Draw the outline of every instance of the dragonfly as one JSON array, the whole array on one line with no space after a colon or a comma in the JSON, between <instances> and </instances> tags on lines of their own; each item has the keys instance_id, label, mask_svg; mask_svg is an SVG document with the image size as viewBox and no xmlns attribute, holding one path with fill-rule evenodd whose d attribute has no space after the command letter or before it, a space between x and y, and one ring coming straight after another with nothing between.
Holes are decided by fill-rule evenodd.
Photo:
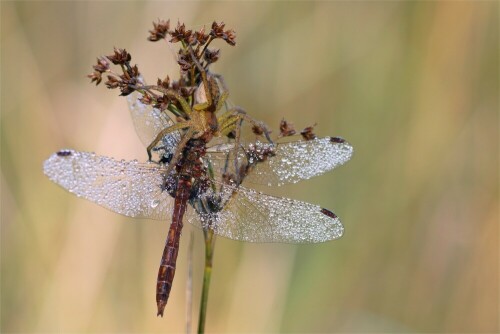
<instances>
[{"instance_id":1,"label":"dragonfly","mask_svg":"<svg viewBox=\"0 0 500 334\"><path fill-rule=\"evenodd\" d=\"M272 196L252 189L252 185L279 186L304 180L323 174L347 162L352 157L353 147L341 137L330 137L270 142L240 142L237 151L232 143L218 143L211 146L201 138L192 138L186 144L174 169L169 166L178 144L182 139L182 131L174 131L163 136L151 150L159 155L158 161L145 162L118 160L93 153L65 149L54 154L44 162L44 172L51 180L70 192L115 212L129 217L162 220L172 220L160 266L157 284L157 297L158 315L163 315L174 277L180 237L184 220L201 229L211 228L216 235L239 241L263 243L271 242L290 243L317 243L341 238L344 228L336 214L320 206L288 198ZM135 92L127 97L130 112L140 139L147 147L160 132L175 124L166 113L142 102L140 93Z\"/></svg>"}]
</instances>

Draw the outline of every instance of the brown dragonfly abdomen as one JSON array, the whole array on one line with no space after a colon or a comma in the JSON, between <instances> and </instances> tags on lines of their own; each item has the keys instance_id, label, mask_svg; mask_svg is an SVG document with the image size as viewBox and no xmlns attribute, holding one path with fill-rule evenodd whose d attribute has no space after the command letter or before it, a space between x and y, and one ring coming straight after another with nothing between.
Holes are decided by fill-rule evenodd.
<instances>
[{"instance_id":1,"label":"brown dragonfly abdomen","mask_svg":"<svg viewBox=\"0 0 500 334\"><path fill-rule=\"evenodd\" d=\"M166 243L164 249L158 274L156 293L157 308L158 310L157 315L163 317L164 309L167 303L171 289L175 273L180 238L183 226L183 217L185 212L192 188L192 180L200 176L203 172L203 168L200 159L205 153L205 143L200 140L192 140L187 144L182 157L177 166L179 176L176 189L172 194L175 198L172 219Z\"/></svg>"},{"instance_id":2,"label":"brown dragonfly abdomen","mask_svg":"<svg viewBox=\"0 0 500 334\"><path fill-rule=\"evenodd\" d=\"M157 287L156 298L158 311L157 315L163 316L164 309L168 300L171 289L176 267L176 263L179 247L179 243L183 225L182 219L186 209L186 204L189 196L191 185L190 180L181 179L178 183L177 193L175 199L173 216L163 253L157 279Z\"/></svg>"}]
</instances>

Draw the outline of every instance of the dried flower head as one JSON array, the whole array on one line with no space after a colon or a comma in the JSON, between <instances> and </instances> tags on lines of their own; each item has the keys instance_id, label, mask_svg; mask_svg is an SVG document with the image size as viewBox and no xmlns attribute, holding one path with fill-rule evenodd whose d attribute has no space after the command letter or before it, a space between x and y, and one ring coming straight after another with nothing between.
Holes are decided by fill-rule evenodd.
<instances>
[{"instance_id":1,"label":"dried flower head","mask_svg":"<svg viewBox=\"0 0 500 334\"><path fill-rule=\"evenodd\" d=\"M192 59L190 55L186 53L184 53L179 55L178 60L177 62L180 67L181 71L187 71L191 69L194 65Z\"/></svg>"},{"instance_id":2,"label":"dried flower head","mask_svg":"<svg viewBox=\"0 0 500 334\"><path fill-rule=\"evenodd\" d=\"M113 76L109 75L107 76L108 80L105 84L107 88L112 89L114 89L120 87L120 80Z\"/></svg>"},{"instance_id":3,"label":"dried flower head","mask_svg":"<svg viewBox=\"0 0 500 334\"><path fill-rule=\"evenodd\" d=\"M292 124L288 122L284 119L282 119L280 123L279 130L280 128L280 137L283 137L292 136L296 134L296 132Z\"/></svg>"},{"instance_id":4,"label":"dried flower head","mask_svg":"<svg viewBox=\"0 0 500 334\"><path fill-rule=\"evenodd\" d=\"M313 132L313 130L316 125L315 123L314 125L307 127L300 132L304 140L312 140L316 138L317 137Z\"/></svg>"},{"instance_id":5,"label":"dried flower head","mask_svg":"<svg viewBox=\"0 0 500 334\"><path fill-rule=\"evenodd\" d=\"M204 55L204 59L205 59L207 63L211 64L216 62L219 58L220 54L220 50L219 49L215 50L209 49L207 48L205 51Z\"/></svg>"},{"instance_id":6,"label":"dried flower head","mask_svg":"<svg viewBox=\"0 0 500 334\"><path fill-rule=\"evenodd\" d=\"M162 39L165 39L169 31L170 21L170 20L165 21L163 20L158 20L158 22L153 22L153 30L149 30L150 34L150 35L147 40L154 42L158 41Z\"/></svg>"},{"instance_id":7,"label":"dried flower head","mask_svg":"<svg viewBox=\"0 0 500 334\"><path fill-rule=\"evenodd\" d=\"M93 66L94 72L87 76L91 79L91 83L96 81L96 85L100 85L99 84L102 80L102 74L105 72L109 71L110 67L110 65L108 61L105 57L98 57L97 60L97 64Z\"/></svg>"},{"instance_id":8,"label":"dried flower head","mask_svg":"<svg viewBox=\"0 0 500 334\"><path fill-rule=\"evenodd\" d=\"M114 48L113 53L109 56L97 58L97 64L93 66L93 73L88 75L92 83L99 84L103 79L103 74L107 73L106 87L110 89L119 89L122 96L128 95L135 91L141 92L141 102L164 110L168 110L178 117L187 118L178 99L171 96L181 97L189 103L196 102L195 91L202 83L202 77L199 70L207 71L210 64L216 62L220 56L220 49L210 49L209 45L216 39L222 39L231 45L235 45L235 34L233 30L224 30L226 24L214 22L208 34L204 27L196 31L188 29L184 23L178 22L174 29L170 31L170 20L161 20L155 21L147 39L154 42L169 38L172 43L180 42L179 47L177 62L181 71L181 77L177 80L171 80L167 75L164 80L158 79L155 85L146 85L137 66L130 63L132 58L126 49ZM209 77L211 93L217 103L220 93L219 84ZM112 71L110 67L111 63L120 67L117 72Z\"/></svg>"},{"instance_id":9,"label":"dried flower head","mask_svg":"<svg viewBox=\"0 0 500 334\"><path fill-rule=\"evenodd\" d=\"M124 49L119 49L115 48L114 50L114 54L107 56L107 60L108 58L113 64L118 65L124 65L129 62L130 62L131 58L131 55Z\"/></svg>"},{"instance_id":10,"label":"dried flower head","mask_svg":"<svg viewBox=\"0 0 500 334\"><path fill-rule=\"evenodd\" d=\"M253 125L252 128L252 132L256 135L260 136L264 133L264 129L260 126L256 125Z\"/></svg>"},{"instance_id":11,"label":"dried flower head","mask_svg":"<svg viewBox=\"0 0 500 334\"><path fill-rule=\"evenodd\" d=\"M93 68L94 70L102 73L108 71L110 67L110 65L106 57L100 57L98 58L97 59L97 64L93 66Z\"/></svg>"},{"instance_id":12,"label":"dried flower head","mask_svg":"<svg viewBox=\"0 0 500 334\"><path fill-rule=\"evenodd\" d=\"M172 38L169 42L174 43L181 41L186 44L189 45L193 42L195 38L193 34L192 35L192 30L186 30L184 22L183 25L182 23L181 25L179 21L174 31L170 32L170 34Z\"/></svg>"},{"instance_id":13,"label":"dried flower head","mask_svg":"<svg viewBox=\"0 0 500 334\"><path fill-rule=\"evenodd\" d=\"M225 30L225 35L223 38L226 42L232 46L235 46L236 44L236 40L235 42L236 36L236 34L234 30L227 30L226 32Z\"/></svg>"},{"instance_id":14,"label":"dried flower head","mask_svg":"<svg viewBox=\"0 0 500 334\"><path fill-rule=\"evenodd\" d=\"M204 27L199 30L200 31L195 32L195 38L197 42L201 45L202 45L206 44L209 39L210 36L207 34L205 34L205 29Z\"/></svg>"},{"instance_id":15,"label":"dried flower head","mask_svg":"<svg viewBox=\"0 0 500 334\"><path fill-rule=\"evenodd\" d=\"M224 22L218 23L214 21L212 24L212 28L210 34L212 37L216 38L220 38L224 40L229 44L233 46L237 43L235 41L236 35L234 30L228 30L224 31L225 26Z\"/></svg>"},{"instance_id":16,"label":"dried flower head","mask_svg":"<svg viewBox=\"0 0 500 334\"><path fill-rule=\"evenodd\" d=\"M167 76L166 78L162 80L158 78L157 83L157 85L166 89L170 88L170 79L168 75Z\"/></svg>"}]
</instances>

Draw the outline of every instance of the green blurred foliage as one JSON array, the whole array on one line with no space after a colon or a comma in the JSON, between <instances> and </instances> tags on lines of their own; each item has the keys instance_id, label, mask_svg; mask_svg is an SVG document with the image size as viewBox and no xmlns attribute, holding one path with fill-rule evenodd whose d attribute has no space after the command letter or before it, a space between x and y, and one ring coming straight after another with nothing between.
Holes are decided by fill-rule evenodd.
<instances>
[{"instance_id":1,"label":"green blurred foliage","mask_svg":"<svg viewBox=\"0 0 500 334\"><path fill-rule=\"evenodd\" d=\"M341 217L347 231L341 240L318 245L247 244L221 239L217 241L207 326L209 332L498 332L498 181L499 2L463 2L1 2L1 332L180 332L186 327L187 235L194 233L194 319L196 323L202 274L203 248L201 232L188 225L184 234L173 291L164 318L155 318L155 280L168 222L138 221L116 215L63 191L44 177L41 162L63 146L125 159L146 159L145 151L134 132L124 99L116 96L117 92L91 86L85 76L98 55L109 54L114 46L128 49L148 80L178 75L171 51L163 44L146 42L147 31L158 17L184 21L190 27L209 26L213 20L222 20L238 34L236 48L220 44L223 55L214 70L224 75L230 89L232 101L275 129L283 116L300 128L316 123L317 135L342 135L356 147L353 160L337 171L301 184L268 191L318 204L333 210Z\"/></svg>"}]
</instances>

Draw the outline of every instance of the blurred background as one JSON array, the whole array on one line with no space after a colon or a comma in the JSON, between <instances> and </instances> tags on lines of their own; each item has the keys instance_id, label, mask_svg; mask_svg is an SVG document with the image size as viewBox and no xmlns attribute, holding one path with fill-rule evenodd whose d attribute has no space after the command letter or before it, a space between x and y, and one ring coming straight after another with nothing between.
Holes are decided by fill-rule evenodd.
<instances>
[{"instance_id":1,"label":"blurred background","mask_svg":"<svg viewBox=\"0 0 500 334\"><path fill-rule=\"evenodd\" d=\"M499 328L498 168L499 4L495 2L150 2L1 2L1 332L185 332L186 323L186 290L189 235L194 234L193 269L193 322L196 329L203 267L203 239L200 231L187 225L182 239L175 282L164 318L156 318L155 283L169 222L140 221L115 214L60 189L42 174L42 162L61 147L93 152L119 159L146 159L146 151L136 135L124 99L102 86L94 87L86 77L97 56L110 54L114 46L128 49L147 80L179 75L170 49L163 43L146 42L151 22L159 18L184 21L189 28L209 27L214 19L237 31L237 47L218 43L223 56L212 70L223 74L230 89L230 100L275 129L283 116L299 129L315 123L318 136L343 136L356 148L353 160L332 173L296 185L267 190L273 195L283 195L321 205L338 213L347 229L342 239L318 245L250 244L218 238L208 310L207 332L497 332Z\"/></svg>"}]
</instances>

